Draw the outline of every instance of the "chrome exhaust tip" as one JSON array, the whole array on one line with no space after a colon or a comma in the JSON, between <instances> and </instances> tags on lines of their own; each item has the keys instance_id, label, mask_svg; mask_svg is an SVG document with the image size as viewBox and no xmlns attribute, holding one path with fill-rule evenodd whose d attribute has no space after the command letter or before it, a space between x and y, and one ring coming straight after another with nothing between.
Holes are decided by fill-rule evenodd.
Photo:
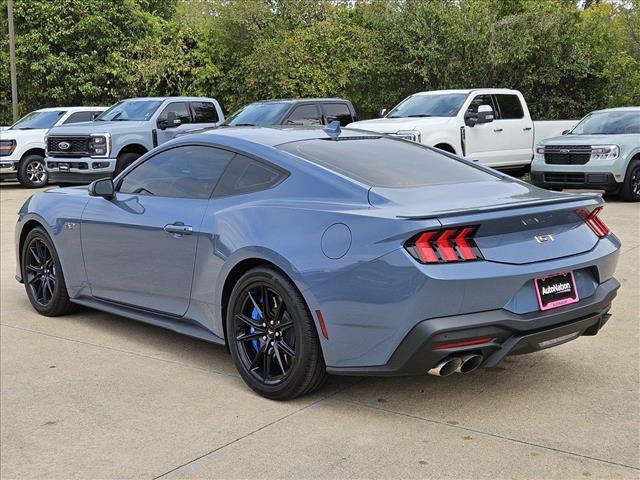
<instances>
[{"instance_id":1,"label":"chrome exhaust tip","mask_svg":"<svg viewBox=\"0 0 640 480\"><path fill-rule=\"evenodd\" d=\"M460 357L450 357L440 362L426 373L436 376L448 376L456 372L462 365L462 361Z\"/></svg>"},{"instance_id":2,"label":"chrome exhaust tip","mask_svg":"<svg viewBox=\"0 0 640 480\"><path fill-rule=\"evenodd\" d=\"M464 374L471 372L479 367L482 363L484 359L482 355L476 354L469 354L461 357L461 363L459 367L454 372Z\"/></svg>"}]
</instances>

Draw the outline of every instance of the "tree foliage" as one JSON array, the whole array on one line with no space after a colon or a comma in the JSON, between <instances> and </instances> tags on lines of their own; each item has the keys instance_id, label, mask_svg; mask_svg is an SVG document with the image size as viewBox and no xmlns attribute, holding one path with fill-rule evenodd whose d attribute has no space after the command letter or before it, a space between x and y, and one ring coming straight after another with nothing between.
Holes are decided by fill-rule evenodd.
<instances>
[{"instance_id":1,"label":"tree foliage","mask_svg":"<svg viewBox=\"0 0 640 480\"><path fill-rule=\"evenodd\" d=\"M536 118L579 117L596 108L640 103L640 21L637 1L502 0L15 0L19 93L21 114L42 106L80 104L109 104L125 96L184 94L203 94L218 97L227 113L257 99L310 96L341 96L353 100L363 119L383 107L390 107L412 92L431 89L483 87L507 87L522 90ZM8 47L4 40L0 55L0 122L10 121ZM6 4L0 0L0 18L2 38L6 38Z\"/></svg>"}]
</instances>

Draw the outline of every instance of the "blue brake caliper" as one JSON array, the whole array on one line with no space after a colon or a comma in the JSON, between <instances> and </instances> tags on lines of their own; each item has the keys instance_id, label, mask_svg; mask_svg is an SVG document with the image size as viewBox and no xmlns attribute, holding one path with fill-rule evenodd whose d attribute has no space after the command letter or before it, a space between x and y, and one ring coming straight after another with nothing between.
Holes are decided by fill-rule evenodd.
<instances>
[{"instance_id":1,"label":"blue brake caliper","mask_svg":"<svg viewBox=\"0 0 640 480\"><path fill-rule=\"evenodd\" d=\"M260 316L258 311L254 306L251 314L251 318L254 320L258 321L260 320ZM255 351L259 351L260 341L256 339L251 341L251 344ZM255 328L253 327L249 327L249 333L253 333L255 332Z\"/></svg>"}]
</instances>

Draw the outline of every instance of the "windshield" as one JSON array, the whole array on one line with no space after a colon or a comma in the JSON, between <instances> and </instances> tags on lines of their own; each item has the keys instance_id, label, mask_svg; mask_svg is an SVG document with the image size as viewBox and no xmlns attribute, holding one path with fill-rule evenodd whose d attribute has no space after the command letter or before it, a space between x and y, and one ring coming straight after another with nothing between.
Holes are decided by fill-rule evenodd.
<instances>
[{"instance_id":1,"label":"windshield","mask_svg":"<svg viewBox=\"0 0 640 480\"><path fill-rule=\"evenodd\" d=\"M598 112L592 113L583 118L579 124L569 133L572 135L623 134L636 134L640 133L640 111L611 111L609 112Z\"/></svg>"},{"instance_id":2,"label":"windshield","mask_svg":"<svg viewBox=\"0 0 640 480\"><path fill-rule=\"evenodd\" d=\"M10 129L16 130L37 129L48 129L54 126L59 119L67 112L64 111L36 111L28 114L16 122Z\"/></svg>"},{"instance_id":3,"label":"windshield","mask_svg":"<svg viewBox=\"0 0 640 480\"><path fill-rule=\"evenodd\" d=\"M385 118L424 117L455 117L467 98L467 94L459 93L454 94L439 94L417 95L412 96L405 99L387 114Z\"/></svg>"},{"instance_id":4,"label":"windshield","mask_svg":"<svg viewBox=\"0 0 640 480\"><path fill-rule=\"evenodd\" d=\"M149 119L163 102L159 100L125 100L115 104L96 118L96 121L145 121Z\"/></svg>"},{"instance_id":5,"label":"windshield","mask_svg":"<svg viewBox=\"0 0 640 480\"><path fill-rule=\"evenodd\" d=\"M288 109L291 104L284 102L271 102L267 103L255 103L247 105L234 113L223 125L234 126L259 126L279 124L283 115Z\"/></svg>"}]
</instances>

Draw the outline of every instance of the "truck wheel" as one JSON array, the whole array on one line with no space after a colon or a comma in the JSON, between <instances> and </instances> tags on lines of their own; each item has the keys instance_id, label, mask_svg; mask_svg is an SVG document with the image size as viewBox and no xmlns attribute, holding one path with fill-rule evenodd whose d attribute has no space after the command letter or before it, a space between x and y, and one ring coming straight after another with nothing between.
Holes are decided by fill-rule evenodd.
<instances>
[{"instance_id":1,"label":"truck wheel","mask_svg":"<svg viewBox=\"0 0 640 480\"><path fill-rule=\"evenodd\" d=\"M636 202L640 201L640 159L634 159L628 166L624 182L620 192L621 198L626 201L632 202Z\"/></svg>"},{"instance_id":2,"label":"truck wheel","mask_svg":"<svg viewBox=\"0 0 640 480\"><path fill-rule=\"evenodd\" d=\"M115 172L114 173L114 177L120 173L130 165L141 156L140 154L131 152L132 153L126 153L122 154L117 157L116 166Z\"/></svg>"},{"instance_id":3,"label":"truck wheel","mask_svg":"<svg viewBox=\"0 0 640 480\"><path fill-rule=\"evenodd\" d=\"M27 188L39 188L45 186L48 181L48 173L46 170L44 160L42 156L35 154L30 154L21 159L18 168L17 177L20 184Z\"/></svg>"}]
</instances>

